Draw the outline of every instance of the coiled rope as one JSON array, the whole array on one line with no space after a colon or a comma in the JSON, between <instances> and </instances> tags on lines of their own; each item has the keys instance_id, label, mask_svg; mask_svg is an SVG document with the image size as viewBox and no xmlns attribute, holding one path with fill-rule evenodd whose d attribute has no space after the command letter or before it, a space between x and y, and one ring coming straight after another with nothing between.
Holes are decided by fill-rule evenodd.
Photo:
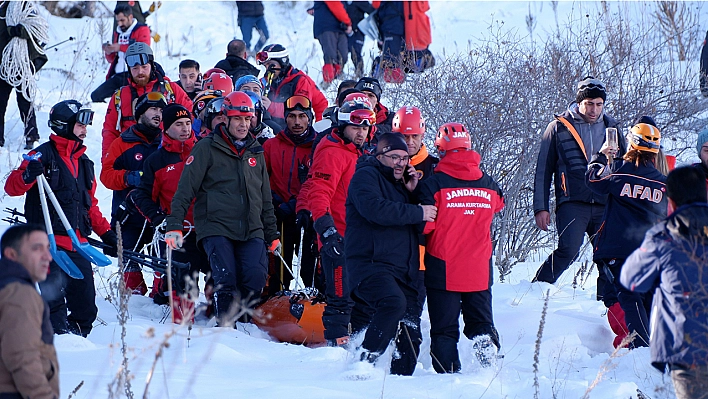
<instances>
[{"instance_id":1,"label":"coiled rope","mask_svg":"<svg viewBox=\"0 0 708 399\"><path fill-rule=\"evenodd\" d=\"M24 38L14 36L3 50L0 66L0 78L18 90L29 102L33 101L36 91L35 68L29 57L28 41ZM10 1L8 5L5 19L7 26L17 26L22 25L29 35L29 40L39 54L45 54L42 46L49 41L47 20L39 15L36 2L32 1Z\"/></svg>"}]
</instances>

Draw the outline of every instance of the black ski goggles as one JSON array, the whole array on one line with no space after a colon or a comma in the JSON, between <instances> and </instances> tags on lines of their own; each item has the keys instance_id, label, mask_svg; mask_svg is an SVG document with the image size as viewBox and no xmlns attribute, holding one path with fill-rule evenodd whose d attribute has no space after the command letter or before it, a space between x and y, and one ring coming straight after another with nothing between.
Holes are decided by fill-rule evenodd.
<instances>
[{"instance_id":1,"label":"black ski goggles","mask_svg":"<svg viewBox=\"0 0 708 399\"><path fill-rule=\"evenodd\" d=\"M90 109L80 109L76 116L76 122L83 125L92 125L93 117L94 117L94 113L95 112Z\"/></svg>"},{"instance_id":2,"label":"black ski goggles","mask_svg":"<svg viewBox=\"0 0 708 399\"><path fill-rule=\"evenodd\" d=\"M130 67L134 67L140 65L145 65L149 63L150 62L150 58L148 54L133 54L135 55L126 56L126 62L129 68Z\"/></svg>"}]
</instances>

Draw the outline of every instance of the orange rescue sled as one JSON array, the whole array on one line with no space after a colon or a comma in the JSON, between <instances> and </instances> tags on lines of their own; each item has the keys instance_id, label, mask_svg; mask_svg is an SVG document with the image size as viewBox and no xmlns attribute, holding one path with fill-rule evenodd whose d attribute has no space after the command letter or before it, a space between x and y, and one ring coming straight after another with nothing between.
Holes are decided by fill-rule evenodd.
<instances>
[{"instance_id":1,"label":"orange rescue sled","mask_svg":"<svg viewBox=\"0 0 708 399\"><path fill-rule=\"evenodd\" d=\"M304 292L295 292L285 291L277 294L258 307L259 314L254 315L253 322L260 328L279 341L310 346L318 346L325 343L322 316L325 304L321 295L308 295Z\"/></svg>"}]
</instances>

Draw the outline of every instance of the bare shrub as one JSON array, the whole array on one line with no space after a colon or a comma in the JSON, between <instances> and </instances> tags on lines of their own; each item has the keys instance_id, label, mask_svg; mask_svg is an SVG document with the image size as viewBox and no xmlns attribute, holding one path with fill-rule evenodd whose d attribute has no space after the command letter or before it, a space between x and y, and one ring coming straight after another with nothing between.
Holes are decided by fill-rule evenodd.
<instances>
[{"instance_id":1,"label":"bare shrub","mask_svg":"<svg viewBox=\"0 0 708 399\"><path fill-rule=\"evenodd\" d=\"M667 49L655 37L659 22L647 23L633 22L628 9L618 5L616 10L604 2L596 6L597 10L572 18L544 38L521 36L497 23L489 26L484 37L470 43L467 51L438 61L435 68L418 74L409 74L404 85L387 85L386 94L394 110L400 105L411 104L420 107L432 133L444 122L456 121L466 125L473 139L473 148L482 155L483 169L499 182L504 192L506 207L494 222L492 237L495 244L495 263L502 281L516 263L526 261L531 254L554 243L550 234L540 234L534 223L532 202L534 173L540 139L553 114L563 112L574 99L577 81L588 75L593 75L605 82L608 92L606 111L628 127L641 115L653 115L658 124L668 149L678 155L692 147L695 132L707 123L701 113L707 104L698 94L697 75L688 64L675 62L666 56ZM424 141L433 154L434 134L429 134Z\"/></svg>"}]
</instances>

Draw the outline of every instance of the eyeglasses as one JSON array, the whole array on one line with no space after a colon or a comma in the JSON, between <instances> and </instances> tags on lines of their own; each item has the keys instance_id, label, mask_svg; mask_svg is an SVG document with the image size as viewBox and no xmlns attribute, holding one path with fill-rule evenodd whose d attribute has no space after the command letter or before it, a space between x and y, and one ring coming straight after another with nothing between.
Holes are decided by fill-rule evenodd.
<instances>
[{"instance_id":1,"label":"eyeglasses","mask_svg":"<svg viewBox=\"0 0 708 399\"><path fill-rule=\"evenodd\" d=\"M304 109L308 109L311 108L311 103L309 99L305 96L295 95L287 99L285 103L285 109L293 109L298 106Z\"/></svg>"},{"instance_id":2,"label":"eyeglasses","mask_svg":"<svg viewBox=\"0 0 708 399\"><path fill-rule=\"evenodd\" d=\"M381 155L390 159L395 164L407 164L411 157L407 156L389 155L385 154L381 154Z\"/></svg>"},{"instance_id":3,"label":"eyeglasses","mask_svg":"<svg viewBox=\"0 0 708 399\"><path fill-rule=\"evenodd\" d=\"M132 68L133 67L140 65L145 65L149 63L149 56L146 54L135 54L126 57L126 62L128 66Z\"/></svg>"},{"instance_id":4,"label":"eyeglasses","mask_svg":"<svg viewBox=\"0 0 708 399\"><path fill-rule=\"evenodd\" d=\"M92 125L93 118L94 116L94 112L90 109L82 109L77 113L76 118L77 123L79 123L83 125Z\"/></svg>"},{"instance_id":5,"label":"eyeglasses","mask_svg":"<svg viewBox=\"0 0 708 399\"><path fill-rule=\"evenodd\" d=\"M366 125L371 126L376 123L376 114L372 110L364 109L353 110L351 113L346 113L338 112L338 119L340 122L347 123L355 125L364 126Z\"/></svg>"}]
</instances>

